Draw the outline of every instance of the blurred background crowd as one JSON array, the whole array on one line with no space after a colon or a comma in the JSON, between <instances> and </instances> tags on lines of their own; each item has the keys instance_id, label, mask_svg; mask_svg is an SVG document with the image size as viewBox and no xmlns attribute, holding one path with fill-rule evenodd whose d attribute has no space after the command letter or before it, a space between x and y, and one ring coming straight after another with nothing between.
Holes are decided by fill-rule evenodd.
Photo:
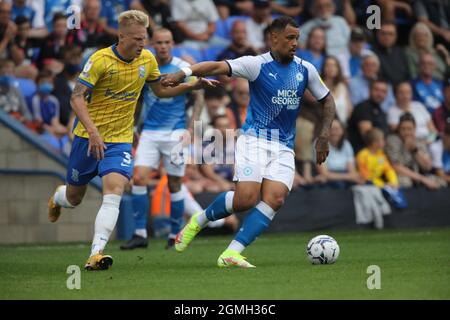
<instances>
[{"instance_id":1,"label":"blurred background crowd","mask_svg":"<svg viewBox=\"0 0 450 320\"><path fill-rule=\"evenodd\" d=\"M325 165L316 167L313 150L314 140L318 131L321 110L308 91L303 98L298 118L295 148L297 172L293 188L313 188L325 185L340 188L369 181L376 185L407 188L421 185L431 189L446 187L450 179L450 0L244 0L240 1L178 0L1 0L0 5L0 108L38 135L59 153L67 155L70 150L71 132L74 116L70 106L70 96L84 63L94 51L111 45L117 41L117 17L123 10L136 9L145 11L151 19L148 46L151 50L151 30L159 26L172 30L175 43L172 54L193 63L209 60L233 59L246 55L256 55L269 51L270 41L267 27L276 16L285 15L295 18L300 25L298 56L312 63L318 70L335 99L337 111L330 138L330 155ZM250 98L247 80L222 77L222 86L205 91L202 101L204 107L200 116L205 130L212 127L221 130L240 128L244 123ZM233 164L188 165L185 184L192 193L227 191L232 189ZM67 28L68 9L72 4L81 7L81 22L79 30ZM369 30L366 22L373 12L365 13L370 4L380 7L380 28ZM163 172L155 173L155 184L164 183ZM233 153L234 149L225 147L224 153Z\"/></svg>"}]
</instances>

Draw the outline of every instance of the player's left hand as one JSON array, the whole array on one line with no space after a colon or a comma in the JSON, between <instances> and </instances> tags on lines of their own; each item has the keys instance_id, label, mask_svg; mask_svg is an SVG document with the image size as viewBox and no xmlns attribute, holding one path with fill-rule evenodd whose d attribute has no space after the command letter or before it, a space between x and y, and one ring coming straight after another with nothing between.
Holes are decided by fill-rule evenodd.
<instances>
[{"instance_id":1,"label":"player's left hand","mask_svg":"<svg viewBox=\"0 0 450 320\"><path fill-rule=\"evenodd\" d=\"M167 87L174 87L178 85L182 82L183 82L186 76L183 71L178 71L178 72L166 74L163 74L162 73L160 82L162 86Z\"/></svg>"},{"instance_id":2,"label":"player's left hand","mask_svg":"<svg viewBox=\"0 0 450 320\"><path fill-rule=\"evenodd\" d=\"M194 83L193 90L205 89L209 87L217 87L219 84L220 86L220 81L215 80L211 79L202 78L198 78L198 80Z\"/></svg>"},{"instance_id":3,"label":"player's left hand","mask_svg":"<svg viewBox=\"0 0 450 320\"><path fill-rule=\"evenodd\" d=\"M328 138L326 137L321 137L319 136L316 141L315 150L316 148L316 163L319 165L325 162L326 159L329 153L329 149Z\"/></svg>"}]
</instances>

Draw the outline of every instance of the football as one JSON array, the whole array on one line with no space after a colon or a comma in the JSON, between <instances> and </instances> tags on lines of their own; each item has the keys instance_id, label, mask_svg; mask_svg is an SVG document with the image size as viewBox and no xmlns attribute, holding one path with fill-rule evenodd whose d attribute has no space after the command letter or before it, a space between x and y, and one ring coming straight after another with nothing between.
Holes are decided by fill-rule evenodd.
<instances>
[{"instance_id":1,"label":"football","mask_svg":"<svg viewBox=\"0 0 450 320\"><path fill-rule=\"evenodd\" d=\"M335 263L339 255L340 251L339 245L335 239L327 235L320 235L311 239L308 244L306 249L308 260L313 264L331 264Z\"/></svg>"}]
</instances>

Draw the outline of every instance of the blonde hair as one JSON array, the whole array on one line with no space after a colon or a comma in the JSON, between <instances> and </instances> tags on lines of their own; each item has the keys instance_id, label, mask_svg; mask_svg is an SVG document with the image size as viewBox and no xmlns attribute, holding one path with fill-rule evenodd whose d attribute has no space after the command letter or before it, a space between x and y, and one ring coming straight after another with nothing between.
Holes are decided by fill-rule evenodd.
<instances>
[{"instance_id":1,"label":"blonde hair","mask_svg":"<svg viewBox=\"0 0 450 320\"><path fill-rule=\"evenodd\" d=\"M424 31L427 33L428 39L427 48L430 52L431 51L434 41L433 35L430 29L426 24L422 22L417 22L414 26L410 32L409 37L409 44L412 49L417 50L418 50L417 45L416 47L414 36L415 38L415 33L418 31Z\"/></svg>"},{"instance_id":2,"label":"blonde hair","mask_svg":"<svg viewBox=\"0 0 450 320\"><path fill-rule=\"evenodd\" d=\"M148 16L144 12L137 10L129 10L121 13L118 18L119 25L119 29L129 27L127 26L134 25L140 25L146 27L144 28L148 28L149 24L149 20Z\"/></svg>"}]
</instances>

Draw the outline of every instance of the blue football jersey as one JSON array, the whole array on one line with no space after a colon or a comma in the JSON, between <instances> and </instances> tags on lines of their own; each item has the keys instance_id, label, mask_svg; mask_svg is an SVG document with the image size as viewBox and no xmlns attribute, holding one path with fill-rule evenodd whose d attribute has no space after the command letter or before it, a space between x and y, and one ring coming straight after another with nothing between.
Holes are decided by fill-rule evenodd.
<instances>
[{"instance_id":1,"label":"blue football jersey","mask_svg":"<svg viewBox=\"0 0 450 320\"><path fill-rule=\"evenodd\" d=\"M150 87L146 85L143 90L144 130L164 130L171 131L186 128L186 94L168 98L159 98L155 96ZM182 68L190 65L188 63L174 56L169 64L159 66L161 74L173 73L178 71Z\"/></svg>"},{"instance_id":2,"label":"blue football jersey","mask_svg":"<svg viewBox=\"0 0 450 320\"><path fill-rule=\"evenodd\" d=\"M288 64L282 64L273 59L273 55L269 52L258 56L246 56L232 60L227 60L231 70L231 76L244 78L249 81L250 97L250 103L248 109L247 117L242 129L247 134L254 135L271 140L276 140L292 149L294 144L296 121L302 97L307 87L318 101L328 96L329 91L321 79L316 69L311 63L296 57Z\"/></svg>"}]
</instances>

